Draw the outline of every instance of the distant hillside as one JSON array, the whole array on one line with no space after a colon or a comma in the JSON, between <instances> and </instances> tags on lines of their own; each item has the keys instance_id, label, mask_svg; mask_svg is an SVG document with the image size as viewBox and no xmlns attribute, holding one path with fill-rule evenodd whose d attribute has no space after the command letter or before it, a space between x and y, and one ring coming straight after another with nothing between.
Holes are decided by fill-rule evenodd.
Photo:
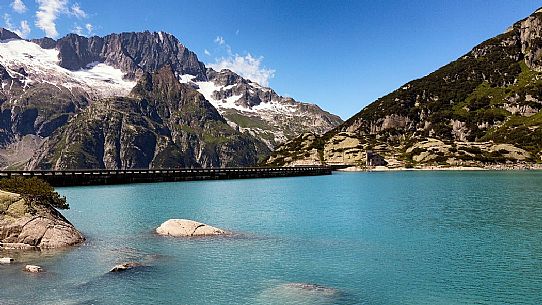
<instances>
[{"instance_id":1,"label":"distant hillside","mask_svg":"<svg viewBox=\"0 0 542 305\"><path fill-rule=\"evenodd\" d=\"M538 10L529 17L516 23L504 33L486 41L455 61L420 79L409 82L393 92L377 100L339 126L321 136L304 134L278 147L264 163L277 165L325 163L330 164L345 164L361 166L386 164L392 167L424 165L473 165L532 163L541 161L542 137L542 57L542 10Z\"/></svg>"}]
</instances>

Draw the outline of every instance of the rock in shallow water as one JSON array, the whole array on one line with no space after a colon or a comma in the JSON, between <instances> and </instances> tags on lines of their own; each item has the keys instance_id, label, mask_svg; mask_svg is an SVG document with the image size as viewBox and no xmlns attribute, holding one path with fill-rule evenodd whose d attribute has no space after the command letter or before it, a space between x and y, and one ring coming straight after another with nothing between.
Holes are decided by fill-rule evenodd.
<instances>
[{"instance_id":1,"label":"rock in shallow water","mask_svg":"<svg viewBox=\"0 0 542 305\"><path fill-rule=\"evenodd\" d=\"M3 257L1 258L0 259L0 264L8 264L14 261L14 259L10 257Z\"/></svg>"},{"instance_id":2,"label":"rock in shallow water","mask_svg":"<svg viewBox=\"0 0 542 305\"><path fill-rule=\"evenodd\" d=\"M221 229L198 222L192 220L180 219L170 219L163 223L156 229L156 233L160 235L172 236L181 237L204 236L208 236L225 235L229 233Z\"/></svg>"},{"instance_id":3,"label":"rock in shallow water","mask_svg":"<svg viewBox=\"0 0 542 305\"><path fill-rule=\"evenodd\" d=\"M34 265L26 265L24 270L28 272L34 273L43 272L43 270L40 266Z\"/></svg>"}]
</instances>

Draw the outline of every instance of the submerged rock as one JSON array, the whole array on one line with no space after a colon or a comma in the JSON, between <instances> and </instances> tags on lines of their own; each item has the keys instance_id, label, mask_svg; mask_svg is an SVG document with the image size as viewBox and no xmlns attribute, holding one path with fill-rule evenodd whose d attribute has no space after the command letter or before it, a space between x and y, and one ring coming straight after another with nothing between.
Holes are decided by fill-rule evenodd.
<instances>
[{"instance_id":1,"label":"submerged rock","mask_svg":"<svg viewBox=\"0 0 542 305\"><path fill-rule=\"evenodd\" d=\"M180 219L170 219L163 223L156 229L156 233L160 235L173 236L180 237L203 236L208 236L225 235L229 233L221 229L198 222L192 220Z\"/></svg>"},{"instance_id":2,"label":"submerged rock","mask_svg":"<svg viewBox=\"0 0 542 305\"><path fill-rule=\"evenodd\" d=\"M316 284L304 283L289 283L282 286L286 289L293 290L298 290L304 292L319 294L325 296L333 296L338 294L338 290L334 288L327 287L320 285Z\"/></svg>"},{"instance_id":3,"label":"submerged rock","mask_svg":"<svg viewBox=\"0 0 542 305\"><path fill-rule=\"evenodd\" d=\"M337 289L316 284L308 283L285 283L265 290L254 299L253 304L260 304L271 305L278 304L282 305L291 304L305 304L318 305L342 303L344 295Z\"/></svg>"},{"instance_id":4,"label":"submerged rock","mask_svg":"<svg viewBox=\"0 0 542 305\"><path fill-rule=\"evenodd\" d=\"M26 265L24 271L30 272L32 273L36 273L43 272L43 270L40 266L34 265Z\"/></svg>"},{"instance_id":5,"label":"submerged rock","mask_svg":"<svg viewBox=\"0 0 542 305\"><path fill-rule=\"evenodd\" d=\"M134 262L127 262L125 263L119 264L113 267L109 272L121 272L129 270L137 267L141 267L144 266L140 263Z\"/></svg>"},{"instance_id":6,"label":"submerged rock","mask_svg":"<svg viewBox=\"0 0 542 305\"><path fill-rule=\"evenodd\" d=\"M30 207L25 201L21 195L4 191L0 191L0 248L28 250L35 249L46 249L57 248L74 245L82 242L85 240L82 234L65 218L54 208L48 204L34 204Z\"/></svg>"}]
</instances>

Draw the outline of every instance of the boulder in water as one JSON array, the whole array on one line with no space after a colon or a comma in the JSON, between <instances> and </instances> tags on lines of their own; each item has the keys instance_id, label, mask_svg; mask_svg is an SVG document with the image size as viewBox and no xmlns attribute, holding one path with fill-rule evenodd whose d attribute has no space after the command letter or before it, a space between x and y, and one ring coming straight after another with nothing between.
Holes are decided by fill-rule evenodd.
<instances>
[{"instance_id":1,"label":"boulder in water","mask_svg":"<svg viewBox=\"0 0 542 305\"><path fill-rule=\"evenodd\" d=\"M225 235L229 233L221 229L198 222L192 220L182 219L170 219L160 225L156 230L156 234L162 235L180 237L207 236Z\"/></svg>"},{"instance_id":2,"label":"boulder in water","mask_svg":"<svg viewBox=\"0 0 542 305\"><path fill-rule=\"evenodd\" d=\"M43 272L43 270L40 266L34 265L26 265L24 270L28 272L35 273Z\"/></svg>"}]
</instances>

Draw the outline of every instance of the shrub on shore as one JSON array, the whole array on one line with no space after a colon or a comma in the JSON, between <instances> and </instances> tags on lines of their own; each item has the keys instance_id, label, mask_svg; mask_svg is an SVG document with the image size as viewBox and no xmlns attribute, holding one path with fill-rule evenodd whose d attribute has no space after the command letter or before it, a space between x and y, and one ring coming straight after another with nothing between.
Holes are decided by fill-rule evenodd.
<instances>
[{"instance_id":1,"label":"shrub on shore","mask_svg":"<svg viewBox=\"0 0 542 305\"><path fill-rule=\"evenodd\" d=\"M26 201L28 205L35 204L49 204L58 209L69 209L69 205L66 200L66 198L57 193L51 185L45 181L35 177L30 178L20 177L8 178L0 179L0 190L16 193L20 194Z\"/></svg>"}]
</instances>

